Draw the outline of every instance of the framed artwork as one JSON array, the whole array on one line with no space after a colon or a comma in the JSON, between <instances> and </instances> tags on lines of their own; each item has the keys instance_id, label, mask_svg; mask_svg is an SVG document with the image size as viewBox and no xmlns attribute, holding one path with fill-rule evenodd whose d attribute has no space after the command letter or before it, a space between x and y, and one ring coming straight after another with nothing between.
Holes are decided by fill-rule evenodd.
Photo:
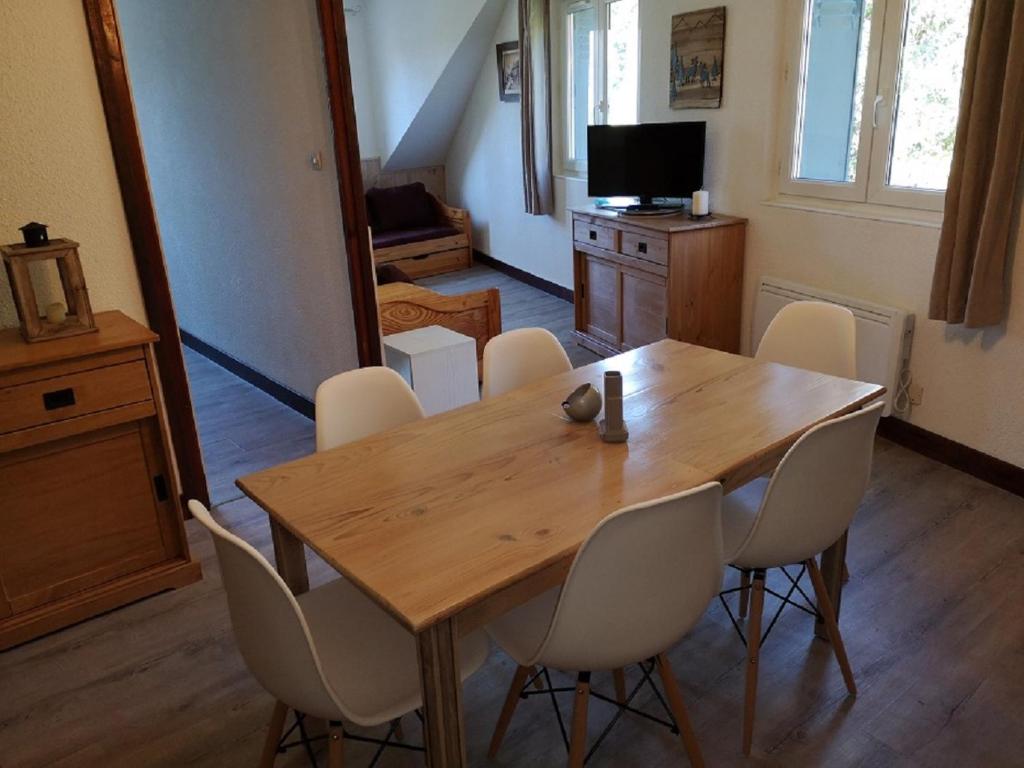
<instances>
[{"instance_id":1,"label":"framed artwork","mask_svg":"<svg viewBox=\"0 0 1024 768\"><path fill-rule=\"evenodd\" d=\"M521 72L519 42L513 41L496 45L497 55L499 93L500 100L504 102L519 102L521 97Z\"/></svg>"},{"instance_id":2,"label":"framed artwork","mask_svg":"<svg viewBox=\"0 0 1024 768\"><path fill-rule=\"evenodd\" d=\"M726 17L726 7L716 7L672 16L670 63L670 83L669 87L670 107L674 109L699 108L717 108L721 107L722 87L724 72L724 48Z\"/></svg>"}]
</instances>

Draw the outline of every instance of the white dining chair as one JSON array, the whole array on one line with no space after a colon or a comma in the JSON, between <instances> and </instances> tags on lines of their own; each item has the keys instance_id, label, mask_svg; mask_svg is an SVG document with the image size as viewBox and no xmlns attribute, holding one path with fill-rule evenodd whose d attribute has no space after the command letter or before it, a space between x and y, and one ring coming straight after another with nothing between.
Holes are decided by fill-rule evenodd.
<instances>
[{"instance_id":1,"label":"white dining chair","mask_svg":"<svg viewBox=\"0 0 1024 768\"><path fill-rule=\"evenodd\" d=\"M315 417L316 447L319 452L426 417L415 393L399 373L387 367L372 366L348 371L333 376L320 384L315 392Z\"/></svg>"},{"instance_id":2,"label":"white dining chair","mask_svg":"<svg viewBox=\"0 0 1024 768\"><path fill-rule=\"evenodd\" d=\"M770 478L761 478L727 495L723 502L722 521L725 552L728 563L752 575L752 582L729 591L750 592L750 613L745 632L747 655L743 739L743 753L750 755L755 716L760 648L768 632L762 635L764 599L766 591L781 600L775 619L788 604L818 616L823 622L849 693L856 696L856 685L835 616L835 612L815 558L844 534L855 515L869 482L875 433L884 404L878 403L864 409L823 423L806 432L788 451ZM781 568L790 586L786 595L766 587L766 574L771 568ZM809 574L816 600L813 606L798 585L806 569ZM784 568L799 564L800 570L795 578ZM791 599L797 590L807 606Z\"/></svg>"},{"instance_id":3,"label":"white dining chair","mask_svg":"<svg viewBox=\"0 0 1024 768\"><path fill-rule=\"evenodd\" d=\"M586 740L588 702L591 695L630 711L629 702L645 684L655 686L650 674L657 668L666 693L671 722L661 722L678 730L692 765L702 765L701 752L666 653L701 617L721 586L723 566L720 512L722 489L716 482L681 493L623 509L605 518L579 548L563 587L551 590L499 618L487 627L490 635L518 665L490 744L490 757L496 756L520 697L576 691L569 747L569 766L582 766L587 755ZM590 689L591 672L612 671L640 662L642 679L623 704ZM576 688L552 688L549 668L576 673ZM542 674L548 686L541 690L530 690L530 678Z\"/></svg>"},{"instance_id":4,"label":"white dining chair","mask_svg":"<svg viewBox=\"0 0 1024 768\"><path fill-rule=\"evenodd\" d=\"M252 675L276 699L259 766L269 768L285 746L282 734L289 709L295 711L302 744L309 748L309 740L302 723L307 715L328 721L328 763L331 768L341 768L345 737L386 746L397 744L392 741L398 718L421 707L420 677L414 636L349 582L340 578L296 597L267 561L255 548L217 523L201 503L194 500L188 503L191 514L212 534L237 645ZM488 650L487 637L481 630L462 639L459 656L461 677L465 679L482 665ZM393 724L383 740L347 733L341 721L367 727Z\"/></svg>"},{"instance_id":5,"label":"white dining chair","mask_svg":"<svg viewBox=\"0 0 1024 768\"><path fill-rule=\"evenodd\" d=\"M785 306L773 317L760 342L754 358L761 361L773 362L844 378L856 378L856 326L854 314L845 307L818 301L796 301Z\"/></svg>"},{"instance_id":6,"label":"white dining chair","mask_svg":"<svg viewBox=\"0 0 1024 768\"><path fill-rule=\"evenodd\" d=\"M845 307L818 301L796 301L781 308L767 328L756 351L755 358L764 362L772 362L853 380L857 377L856 348L856 323L854 313ZM745 617L747 592L741 594L740 615ZM844 562L842 579L848 580L849 574ZM749 574L744 573L742 579L743 585L749 585Z\"/></svg>"},{"instance_id":7,"label":"white dining chair","mask_svg":"<svg viewBox=\"0 0 1024 768\"><path fill-rule=\"evenodd\" d=\"M523 328L505 332L490 339L484 347L482 398L494 397L546 377L552 376L571 370L572 365L565 350L554 334L544 328Z\"/></svg>"}]
</instances>

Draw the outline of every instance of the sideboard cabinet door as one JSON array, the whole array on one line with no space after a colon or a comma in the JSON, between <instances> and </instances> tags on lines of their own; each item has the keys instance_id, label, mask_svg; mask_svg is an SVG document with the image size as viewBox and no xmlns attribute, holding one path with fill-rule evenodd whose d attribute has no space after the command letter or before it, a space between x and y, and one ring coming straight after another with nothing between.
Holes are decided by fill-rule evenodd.
<instances>
[{"instance_id":1,"label":"sideboard cabinet door","mask_svg":"<svg viewBox=\"0 0 1024 768\"><path fill-rule=\"evenodd\" d=\"M621 322L619 275L617 265L591 255L578 252L578 257L581 261L582 271L581 277L584 297L582 304L584 326L588 334L610 345L618 345Z\"/></svg>"},{"instance_id":2,"label":"sideboard cabinet door","mask_svg":"<svg viewBox=\"0 0 1024 768\"><path fill-rule=\"evenodd\" d=\"M151 418L0 455L0 487L4 488L4 503L0 511L0 587L10 613L16 615L183 554L175 529L165 523L174 519L174 507L169 495L170 485L163 462L158 423Z\"/></svg>"}]
</instances>

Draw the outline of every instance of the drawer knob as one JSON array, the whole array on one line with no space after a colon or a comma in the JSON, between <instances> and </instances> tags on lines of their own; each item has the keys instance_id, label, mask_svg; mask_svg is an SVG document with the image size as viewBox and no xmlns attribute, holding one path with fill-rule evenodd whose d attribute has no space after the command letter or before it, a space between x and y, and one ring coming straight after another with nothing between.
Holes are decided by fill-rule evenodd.
<instances>
[{"instance_id":1,"label":"drawer knob","mask_svg":"<svg viewBox=\"0 0 1024 768\"><path fill-rule=\"evenodd\" d=\"M647 253L647 242L638 242L637 247L638 252L643 253Z\"/></svg>"},{"instance_id":2,"label":"drawer knob","mask_svg":"<svg viewBox=\"0 0 1024 768\"><path fill-rule=\"evenodd\" d=\"M76 404L76 400L73 388L67 388L49 392L43 394L43 400L44 408L49 411L69 407Z\"/></svg>"},{"instance_id":3,"label":"drawer knob","mask_svg":"<svg viewBox=\"0 0 1024 768\"><path fill-rule=\"evenodd\" d=\"M594 230L590 230L589 233L589 239L592 240L597 240L597 232Z\"/></svg>"}]
</instances>

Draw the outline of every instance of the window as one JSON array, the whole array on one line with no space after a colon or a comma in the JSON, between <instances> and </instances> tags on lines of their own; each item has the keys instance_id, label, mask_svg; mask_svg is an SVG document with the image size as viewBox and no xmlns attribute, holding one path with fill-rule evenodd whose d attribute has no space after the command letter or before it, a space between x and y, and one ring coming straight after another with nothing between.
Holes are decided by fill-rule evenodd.
<instances>
[{"instance_id":1,"label":"window","mask_svg":"<svg viewBox=\"0 0 1024 768\"><path fill-rule=\"evenodd\" d=\"M629 124L637 122L638 69L639 63L639 0L579 0L565 4L564 29L565 114L564 159L567 170L585 171L587 156L587 126L591 124Z\"/></svg>"},{"instance_id":2,"label":"window","mask_svg":"<svg viewBox=\"0 0 1024 768\"><path fill-rule=\"evenodd\" d=\"M794 27L800 37L786 74L791 101L780 149L780 191L793 194L941 211L953 150L971 0L799 0L801 15Z\"/></svg>"}]
</instances>

